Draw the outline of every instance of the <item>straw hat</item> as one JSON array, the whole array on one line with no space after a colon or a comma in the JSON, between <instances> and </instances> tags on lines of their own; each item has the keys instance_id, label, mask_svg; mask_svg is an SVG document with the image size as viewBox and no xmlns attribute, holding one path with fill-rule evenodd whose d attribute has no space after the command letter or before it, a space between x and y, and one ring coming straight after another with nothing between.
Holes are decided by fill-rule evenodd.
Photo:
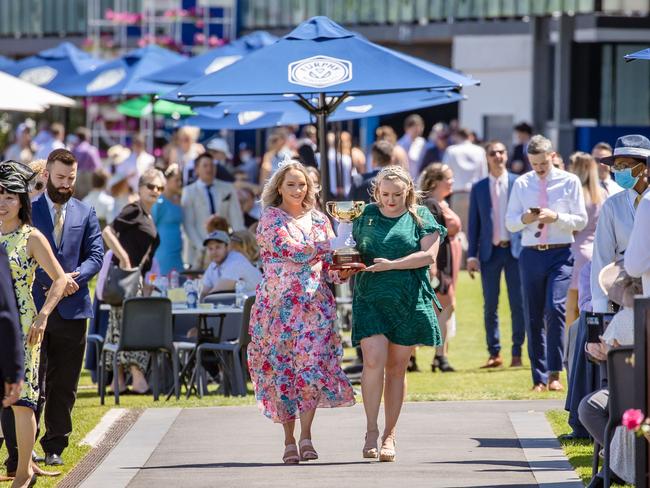
<instances>
[{"instance_id":1,"label":"straw hat","mask_svg":"<svg viewBox=\"0 0 650 488\"><path fill-rule=\"evenodd\" d=\"M122 164L131 154L131 150L119 144L112 146L107 150L107 155L110 161L111 165L116 166Z\"/></svg>"},{"instance_id":2,"label":"straw hat","mask_svg":"<svg viewBox=\"0 0 650 488\"><path fill-rule=\"evenodd\" d=\"M621 306L625 305L624 300L626 292L630 287L635 287L632 290L632 296L636 293L636 289L640 292L641 286L641 279L632 277L627 274L623 266L623 261L620 261L611 263L603 268L599 275L598 281L602 291L607 295L609 300Z\"/></svg>"}]
</instances>

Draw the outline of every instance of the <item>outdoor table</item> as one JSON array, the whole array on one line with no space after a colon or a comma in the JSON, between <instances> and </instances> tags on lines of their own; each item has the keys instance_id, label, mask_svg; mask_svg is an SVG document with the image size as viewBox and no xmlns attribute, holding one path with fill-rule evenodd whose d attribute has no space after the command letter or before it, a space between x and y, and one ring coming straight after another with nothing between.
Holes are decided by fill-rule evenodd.
<instances>
[{"instance_id":1,"label":"outdoor table","mask_svg":"<svg viewBox=\"0 0 650 488\"><path fill-rule=\"evenodd\" d=\"M205 342L212 341L221 342L222 338L223 326L226 316L230 314L242 314L244 308L219 304L217 304L211 308L189 308L177 306L172 308L172 318L179 316L197 316L199 321L199 326L196 346ZM188 399L194 386L194 371L187 383L186 378L188 372L192 366L196 355L196 348L195 347L190 354L186 363L183 367L180 373L181 386L185 384L187 392L186 397ZM212 328L208 326L207 319L211 317L219 318L219 324L217 333L215 335ZM102 304L99 309L110 311L111 306L107 304ZM173 389L168 394L167 399L169 399L173 393Z\"/></svg>"}]
</instances>

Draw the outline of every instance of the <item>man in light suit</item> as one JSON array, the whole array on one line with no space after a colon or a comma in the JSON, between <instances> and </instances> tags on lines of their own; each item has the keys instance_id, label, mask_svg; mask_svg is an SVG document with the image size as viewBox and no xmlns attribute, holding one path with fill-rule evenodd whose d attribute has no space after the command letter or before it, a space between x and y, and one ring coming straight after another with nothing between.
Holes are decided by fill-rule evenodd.
<instances>
[{"instance_id":1,"label":"man in light suit","mask_svg":"<svg viewBox=\"0 0 650 488\"><path fill-rule=\"evenodd\" d=\"M467 268L471 277L480 269L484 301L484 320L489 357L483 368L494 368L502 365L499 325L497 314L502 270L505 274L511 311L512 327L512 354L511 367L521 366L522 347L525 337L525 324L522 303L521 284L518 263L518 258L521 251L521 234L508 232L505 225L506 212L508 199L517 176L507 172L506 167L508 156L505 145L499 141L491 141L486 144L486 151L489 175L473 185L470 194L470 200L468 230L468 255Z\"/></svg>"},{"instance_id":2,"label":"man in light suit","mask_svg":"<svg viewBox=\"0 0 650 488\"><path fill-rule=\"evenodd\" d=\"M41 395L39 399L37 419L45 406L45 432L40 441L46 455L45 459L46 465L63 465L61 454L67 446L72 429L71 413L76 399L77 388L85 350L86 322L93 314L87 283L100 271L103 258L103 245L99 223L93 208L72 197L78 168L76 157L69 150L57 149L50 153L46 168L48 173L47 190L33 203L32 212L33 225L45 235L55 255L65 272L68 281L63 298L50 316L42 344L39 377ZM37 310L42 307L52 281L40 267L36 272L32 292ZM15 471L15 460L10 449L7 464L7 471ZM8 448L11 441L7 436Z\"/></svg>"},{"instance_id":3,"label":"man in light suit","mask_svg":"<svg viewBox=\"0 0 650 488\"><path fill-rule=\"evenodd\" d=\"M188 260L194 269L204 269L203 262L203 242L207 234L206 223L211 216L216 214L227 219L233 231L245 229L243 215L234 185L219 180L215 180L216 170L212 155L205 153L198 156L195 161L195 166L198 180L184 188L181 203L183 210L183 225L189 240Z\"/></svg>"}]
</instances>

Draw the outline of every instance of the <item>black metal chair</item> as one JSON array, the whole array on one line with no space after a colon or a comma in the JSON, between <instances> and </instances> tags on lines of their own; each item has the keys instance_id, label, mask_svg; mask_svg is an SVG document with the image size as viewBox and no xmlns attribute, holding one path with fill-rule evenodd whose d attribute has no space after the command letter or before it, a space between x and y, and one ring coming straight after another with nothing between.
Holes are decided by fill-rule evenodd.
<instances>
[{"instance_id":1,"label":"black metal chair","mask_svg":"<svg viewBox=\"0 0 650 488\"><path fill-rule=\"evenodd\" d=\"M246 347L250 342L249 327L251 310L255 300L255 295L247 298L244 304L242 315L239 324L239 335L234 339L228 339L227 331L222 336L223 340L218 343L202 343L197 348L196 375L197 383L197 389L201 398L205 385L202 384L205 376L202 370L202 361L203 355L207 352L220 353L222 358L222 363L224 367L224 380L230 382L232 393L237 396L245 396L247 392L245 374L246 368L244 351Z\"/></svg>"},{"instance_id":2,"label":"black metal chair","mask_svg":"<svg viewBox=\"0 0 650 488\"><path fill-rule=\"evenodd\" d=\"M160 354L164 352L171 355L174 380L174 392L177 399L179 398L179 378L178 355L173 342L172 308L170 299L162 297L135 297L123 301L123 314L120 332L120 338L118 344L104 343L101 351L100 360L99 376L100 402L104 405L106 372L104 365L107 352L114 353L112 362L115 403L119 404L118 369L117 352L130 351L146 351L151 354L152 374L152 389L155 402L159 397L159 362Z\"/></svg>"},{"instance_id":3,"label":"black metal chair","mask_svg":"<svg viewBox=\"0 0 650 488\"><path fill-rule=\"evenodd\" d=\"M604 438L604 454L603 465L604 487L608 488L611 482L610 463L610 445L616 427L620 426L624 412L628 409L635 407L634 370L634 346L623 346L611 349L608 353L607 365L609 392L608 406L609 416Z\"/></svg>"}]
</instances>

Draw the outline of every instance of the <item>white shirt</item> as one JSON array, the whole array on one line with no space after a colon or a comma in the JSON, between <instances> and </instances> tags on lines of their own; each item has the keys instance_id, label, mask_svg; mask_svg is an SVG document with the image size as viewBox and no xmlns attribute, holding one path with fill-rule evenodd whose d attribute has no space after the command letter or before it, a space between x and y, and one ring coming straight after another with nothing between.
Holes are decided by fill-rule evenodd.
<instances>
[{"instance_id":1,"label":"white shirt","mask_svg":"<svg viewBox=\"0 0 650 488\"><path fill-rule=\"evenodd\" d=\"M426 144L426 141L423 137L419 136L412 140L410 134L404 134L397 142L407 153L409 160L409 169L411 176L415 180L417 180L420 171L420 161L422 154L422 152Z\"/></svg>"},{"instance_id":2,"label":"white shirt","mask_svg":"<svg viewBox=\"0 0 650 488\"><path fill-rule=\"evenodd\" d=\"M625 270L630 276L642 278L643 292L643 296L650 296L650 192L646 192L639 204L637 208L633 226L629 239L628 245L625 252L624 261Z\"/></svg>"},{"instance_id":3,"label":"white shirt","mask_svg":"<svg viewBox=\"0 0 650 488\"><path fill-rule=\"evenodd\" d=\"M486 155L485 151L481 146L474 144L469 141L466 141L459 144L449 146L445 152L443 159L443 163L448 165L453 170L454 178L453 191L462 191L469 192L473 184L486 177L488 173Z\"/></svg>"},{"instance_id":4,"label":"white shirt","mask_svg":"<svg viewBox=\"0 0 650 488\"><path fill-rule=\"evenodd\" d=\"M511 232L522 231L522 246L532 246L542 244L569 244L574 242L573 232L582 230L586 226L588 221L581 183L577 176L562 170L552 168L550 172L546 177L547 183L548 207L558 215L557 221L547 225L545 242L541 242L544 236L534 237L539 230L537 221L530 224L524 224L521 219L523 215L529 208L540 207L540 190L541 180L534 171L526 173L515 180L509 199L506 216L506 227Z\"/></svg>"},{"instance_id":5,"label":"white shirt","mask_svg":"<svg viewBox=\"0 0 650 488\"><path fill-rule=\"evenodd\" d=\"M505 219L507 210L509 179L508 174L505 170L499 178L497 178L490 174L489 176L490 194L492 200L492 194L495 190L495 186L498 182L500 186L500 190L498 202L498 209L493 206L492 215L493 227L498 227L499 237L500 241L510 241L510 234L507 229ZM495 218L498 214L498 220Z\"/></svg>"},{"instance_id":6,"label":"white shirt","mask_svg":"<svg viewBox=\"0 0 650 488\"><path fill-rule=\"evenodd\" d=\"M55 224L55 219L56 209L54 208L54 204L47 193L47 191L44 192L44 193L48 206L53 225ZM67 211L67 205L68 201L66 203L62 205L62 221L64 225Z\"/></svg>"},{"instance_id":7,"label":"white shirt","mask_svg":"<svg viewBox=\"0 0 650 488\"><path fill-rule=\"evenodd\" d=\"M618 185L612 178L608 178L605 180L601 180L601 185L606 191L608 197L616 194L624 190L620 185Z\"/></svg>"},{"instance_id":8,"label":"white shirt","mask_svg":"<svg viewBox=\"0 0 650 488\"><path fill-rule=\"evenodd\" d=\"M255 293L256 287L262 280L262 274L254 265L250 263L246 257L240 253L235 251L229 251L224 261L220 265L212 261L204 273L203 282L205 291L210 291L220 280L229 280L236 281L241 278L246 284L246 292L251 295Z\"/></svg>"},{"instance_id":9,"label":"white shirt","mask_svg":"<svg viewBox=\"0 0 650 488\"><path fill-rule=\"evenodd\" d=\"M94 189L89 192L87 196L83 198L83 202L93 207L95 210L97 218L106 222L107 223L111 223L113 219L113 212L115 204L115 199L104 191L102 190Z\"/></svg>"},{"instance_id":10,"label":"white shirt","mask_svg":"<svg viewBox=\"0 0 650 488\"><path fill-rule=\"evenodd\" d=\"M603 292L598 281L599 274L604 267L610 263L622 260L628 246L629 239L634 225L636 211L634 207L634 201L638 195L635 190L625 190L607 198L603 204L599 216L595 234L592 258L591 282L592 304L594 312L604 313L608 311L608 298Z\"/></svg>"}]
</instances>

